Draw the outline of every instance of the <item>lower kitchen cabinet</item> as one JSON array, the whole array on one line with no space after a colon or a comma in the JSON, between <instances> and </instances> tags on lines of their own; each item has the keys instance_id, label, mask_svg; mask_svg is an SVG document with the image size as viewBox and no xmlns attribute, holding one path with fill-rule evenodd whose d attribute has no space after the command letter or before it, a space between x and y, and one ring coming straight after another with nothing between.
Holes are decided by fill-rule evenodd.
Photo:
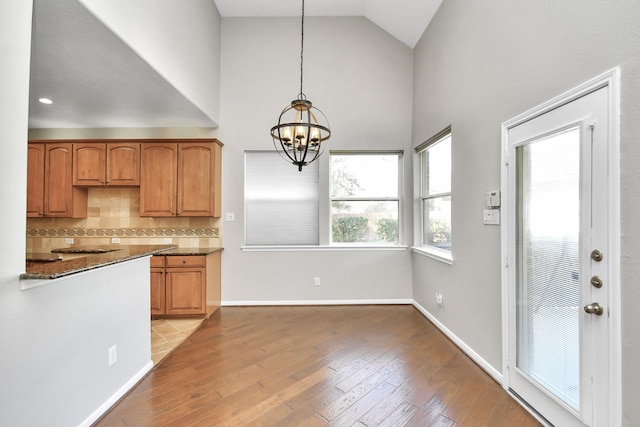
<instances>
[{"instance_id":1,"label":"lower kitchen cabinet","mask_svg":"<svg viewBox=\"0 0 640 427\"><path fill-rule=\"evenodd\" d=\"M220 307L220 250L207 255L156 255L151 258L151 299L151 316L156 317L207 317Z\"/></svg>"}]
</instances>

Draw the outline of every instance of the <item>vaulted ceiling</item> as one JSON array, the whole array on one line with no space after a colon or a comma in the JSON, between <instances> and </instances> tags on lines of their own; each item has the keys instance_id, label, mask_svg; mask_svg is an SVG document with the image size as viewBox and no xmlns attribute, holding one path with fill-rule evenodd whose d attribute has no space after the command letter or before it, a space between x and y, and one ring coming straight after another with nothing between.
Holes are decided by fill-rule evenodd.
<instances>
[{"instance_id":1,"label":"vaulted ceiling","mask_svg":"<svg viewBox=\"0 0 640 427\"><path fill-rule=\"evenodd\" d=\"M34 0L29 128L104 128L127 127L214 127L218 124L171 84L77 0ZM364 16L412 49L415 45L443 0L305 0L305 16ZM301 0L213 0L222 17L265 17L300 16ZM37 101L41 96L54 100L54 104L46 105Z\"/></svg>"}]
</instances>

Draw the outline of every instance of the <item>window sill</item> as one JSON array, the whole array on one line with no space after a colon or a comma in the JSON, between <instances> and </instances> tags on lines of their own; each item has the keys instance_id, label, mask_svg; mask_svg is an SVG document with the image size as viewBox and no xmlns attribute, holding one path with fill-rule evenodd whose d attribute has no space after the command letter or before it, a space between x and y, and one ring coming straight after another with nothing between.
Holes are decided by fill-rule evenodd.
<instances>
[{"instance_id":1,"label":"window sill","mask_svg":"<svg viewBox=\"0 0 640 427\"><path fill-rule=\"evenodd\" d=\"M433 247L422 247L412 246L411 248L413 252L427 257L432 258L441 262L451 265L453 264L453 259L452 252L446 250L440 249Z\"/></svg>"},{"instance_id":2,"label":"window sill","mask_svg":"<svg viewBox=\"0 0 640 427\"><path fill-rule=\"evenodd\" d=\"M403 251L408 249L408 247L403 245L386 246L380 245L373 246L367 245L356 246L352 245L347 245L341 246L331 245L295 246L286 246L282 245L276 246L270 246L266 245L264 246L242 246L240 250L247 252L274 252L281 251L285 252L314 251L389 251Z\"/></svg>"}]
</instances>

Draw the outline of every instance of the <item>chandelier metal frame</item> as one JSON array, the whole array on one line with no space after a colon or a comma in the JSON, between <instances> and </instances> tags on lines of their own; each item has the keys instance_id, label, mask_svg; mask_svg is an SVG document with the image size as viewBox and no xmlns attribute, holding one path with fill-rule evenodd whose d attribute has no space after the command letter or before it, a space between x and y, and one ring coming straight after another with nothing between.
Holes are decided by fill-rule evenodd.
<instances>
[{"instance_id":1,"label":"chandelier metal frame","mask_svg":"<svg viewBox=\"0 0 640 427\"><path fill-rule=\"evenodd\" d=\"M327 117L307 99L303 91L304 57L304 0L302 0L301 27L300 72L300 90L298 96L286 107L282 111L275 126L270 131L276 149L283 158L297 166L299 171L305 166L319 158L326 147L325 141L330 138L331 132Z\"/></svg>"}]
</instances>

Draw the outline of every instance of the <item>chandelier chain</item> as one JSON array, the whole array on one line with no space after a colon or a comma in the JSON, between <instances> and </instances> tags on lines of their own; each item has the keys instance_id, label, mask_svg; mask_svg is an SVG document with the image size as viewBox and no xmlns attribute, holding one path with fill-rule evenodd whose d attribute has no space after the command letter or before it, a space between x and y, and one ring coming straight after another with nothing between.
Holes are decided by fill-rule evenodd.
<instances>
[{"instance_id":1,"label":"chandelier chain","mask_svg":"<svg viewBox=\"0 0 640 427\"><path fill-rule=\"evenodd\" d=\"M304 99L305 97L303 93L303 67L304 35L304 0L302 0L301 26L301 42L300 65L300 88L299 99Z\"/></svg>"}]
</instances>

